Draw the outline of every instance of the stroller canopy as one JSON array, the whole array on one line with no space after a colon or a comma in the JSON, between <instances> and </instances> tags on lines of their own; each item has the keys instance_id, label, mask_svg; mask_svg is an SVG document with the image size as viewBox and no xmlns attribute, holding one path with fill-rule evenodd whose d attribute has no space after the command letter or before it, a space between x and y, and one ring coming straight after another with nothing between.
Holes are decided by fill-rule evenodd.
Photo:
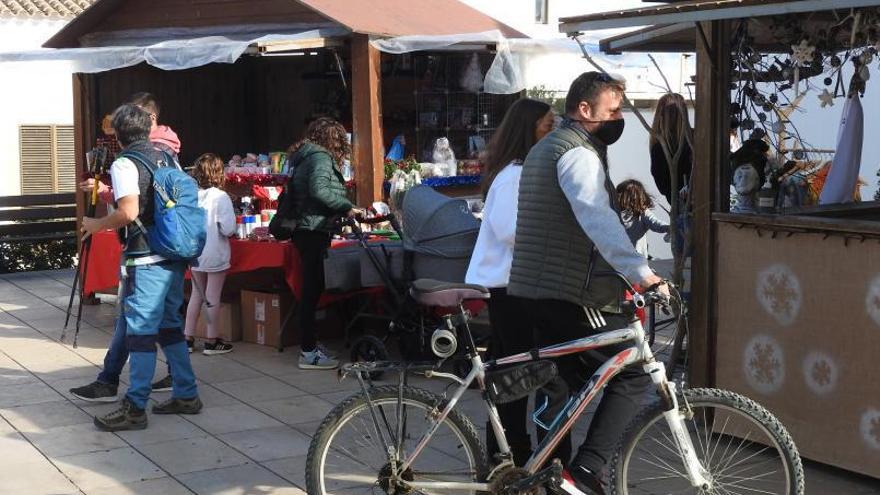
<instances>
[{"instance_id":1,"label":"stroller canopy","mask_svg":"<svg viewBox=\"0 0 880 495\"><path fill-rule=\"evenodd\" d=\"M467 201L460 199L454 199L439 193L429 186L417 185L407 191L403 201L403 210L404 250L450 258L470 257L475 245L480 226L479 222L471 213Z\"/></svg>"}]
</instances>

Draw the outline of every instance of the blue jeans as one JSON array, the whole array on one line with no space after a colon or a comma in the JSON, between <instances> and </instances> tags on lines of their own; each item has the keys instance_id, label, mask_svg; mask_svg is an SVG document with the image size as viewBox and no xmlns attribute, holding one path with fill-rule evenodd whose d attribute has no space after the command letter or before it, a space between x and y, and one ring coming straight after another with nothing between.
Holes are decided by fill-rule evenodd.
<instances>
[{"instance_id":1,"label":"blue jeans","mask_svg":"<svg viewBox=\"0 0 880 495\"><path fill-rule=\"evenodd\" d=\"M126 341L126 326L124 318L120 317L116 320L115 327L111 342L107 352L105 355L103 368L97 377L97 381L99 382L118 386L121 373L129 357L129 353ZM168 373L170 376L171 372L170 360L167 364ZM162 327L170 328L171 324L167 325L163 322Z\"/></svg>"},{"instance_id":2,"label":"blue jeans","mask_svg":"<svg viewBox=\"0 0 880 495\"><path fill-rule=\"evenodd\" d=\"M126 396L132 404L141 409L145 409L151 390L151 385L156 363L156 345L161 346L170 367L173 385L172 398L193 399L198 393L183 332L180 310L183 303L183 281L186 264L182 262L167 263L126 267L122 303L122 314L119 320L124 325L130 364L130 384Z\"/></svg>"}]
</instances>

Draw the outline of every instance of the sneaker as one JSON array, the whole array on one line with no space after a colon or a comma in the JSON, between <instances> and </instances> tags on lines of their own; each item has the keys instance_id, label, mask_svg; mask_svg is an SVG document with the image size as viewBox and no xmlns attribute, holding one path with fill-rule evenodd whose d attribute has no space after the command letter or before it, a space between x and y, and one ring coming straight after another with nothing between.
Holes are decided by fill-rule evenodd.
<instances>
[{"instance_id":1,"label":"sneaker","mask_svg":"<svg viewBox=\"0 0 880 495\"><path fill-rule=\"evenodd\" d=\"M99 430L112 432L127 430L141 430L146 428L148 423L147 416L145 411L134 406L126 396L123 400L120 408L103 416L95 416L94 423Z\"/></svg>"},{"instance_id":2,"label":"sneaker","mask_svg":"<svg viewBox=\"0 0 880 495\"><path fill-rule=\"evenodd\" d=\"M190 354L192 354L194 350L194 339L186 339L185 342L186 340L187 349Z\"/></svg>"},{"instance_id":3,"label":"sneaker","mask_svg":"<svg viewBox=\"0 0 880 495\"><path fill-rule=\"evenodd\" d=\"M233 346L219 339L214 342L205 342L203 352L201 352L205 355L215 355L228 353L233 350Z\"/></svg>"},{"instance_id":4,"label":"sneaker","mask_svg":"<svg viewBox=\"0 0 880 495\"><path fill-rule=\"evenodd\" d=\"M590 470L581 466L577 466L569 470L563 470L563 480L560 488L566 493L573 495L605 495L605 489L600 479Z\"/></svg>"},{"instance_id":5,"label":"sneaker","mask_svg":"<svg viewBox=\"0 0 880 495\"><path fill-rule=\"evenodd\" d=\"M316 348L315 350L307 352L304 351L300 354L298 366L301 369L325 370L336 369L339 365L339 361L328 357L320 348Z\"/></svg>"},{"instance_id":6,"label":"sneaker","mask_svg":"<svg viewBox=\"0 0 880 495\"><path fill-rule=\"evenodd\" d=\"M117 386L97 381L84 386L70 389L70 393L75 397L82 400L90 402L100 402L111 403L117 401Z\"/></svg>"},{"instance_id":7,"label":"sneaker","mask_svg":"<svg viewBox=\"0 0 880 495\"><path fill-rule=\"evenodd\" d=\"M152 384L151 388L153 392L165 392L172 391L173 385L173 381L171 375L167 375L166 377Z\"/></svg>"},{"instance_id":8,"label":"sneaker","mask_svg":"<svg viewBox=\"0 0 880 495\"><path fill-rule=\"evenodd\" d=\"M190 399L172 398L153 406L152 411L155 414L198 414L201 410L203 405L198 396Z\"/></svg>"},{"instance_id":9,"label":"sneaker","mask_svg":"<svg viewBox=\"0 0 880 495\"><path fill-rule=\"evenodd\" d=\"M338 359L338 356L331 350L322 344L317 342L316 346L316 350L320 350L325 356L331 359L336 360Z\"/></svg>"}]
</instances>

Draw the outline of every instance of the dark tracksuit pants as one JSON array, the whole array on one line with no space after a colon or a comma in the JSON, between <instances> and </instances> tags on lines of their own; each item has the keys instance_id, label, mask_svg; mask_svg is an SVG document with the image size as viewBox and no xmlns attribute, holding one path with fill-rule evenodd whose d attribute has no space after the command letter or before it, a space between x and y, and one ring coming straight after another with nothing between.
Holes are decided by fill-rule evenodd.
<instances>
[{"instance_id":1,"label":"dark tracksuit pants","mask_svg":"<svg viewBox=\"0 0 880 495\"><path fill-rule=\"evenodd\" d=\"M314 350L317 344L317 338L315 324L315 317L320 298L325 289L324 268L324 261L330 242L330 236L327 232L298 230L293 233L292 240L296 246L301 260L302 286L297 316L301 334L301 349L305 352Z\"/></svg>"},{"instance_id":2,"label":"dark tracksuit pants","mask_svg":"<svg viewBox=\"0 0 880 495\"><path fill-rule=\"evenodd\" d=\"M586 438L573 459L570 434L563 438L551 458L559 458L564 464L583 466L598 474L612 458L625 429L638 411L644 394L652 382L640 367L629 367L609 381L593 418ZM626 315L603 313L607 325L595 330L590 323L584 308L580 305L558 300L521 300L523 309L533 317L539 348L600 333L627 327L634 317ZM548 426L567 403L570 397L578 392L600 366L612 356L624 349L632 346L631 341L617 345L557 358L558 376L539 391L536 398L536 408L543 404L545 396L549 405L539 418ZM539 426L538 433L539 441L544 438L546 431Z\"/></svg>"},{"instance_id":3,"label":"dark tracksuit pants","mask_svg":"<svg viewBox=\"0 0 880 495\"><path fill-rule=\"evenodd\" d=\"M487 300L491 329L491 337L489 349L490 358L494 359L528 351L535 346L532 321L527 314L523 314L521 299L508 295L505 288L490 289L491 298ZM523 466L530 456L532 451L531 438L527 430L528 412L528 397L513 402L496 405L516 466ZM487 424L487 446L490 457L498 452L497 442L491 426Z\"/></svg>"}]
</instances>

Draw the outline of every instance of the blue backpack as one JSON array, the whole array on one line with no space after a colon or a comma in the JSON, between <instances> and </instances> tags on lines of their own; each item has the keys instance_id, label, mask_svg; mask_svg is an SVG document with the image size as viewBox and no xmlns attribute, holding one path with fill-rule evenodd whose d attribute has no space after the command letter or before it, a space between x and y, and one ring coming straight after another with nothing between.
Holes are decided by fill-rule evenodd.
<instances>
[{"instance_id":1,"label":"blue backpack","mask_svg":"<svg viewBox=\"0 0 880 495\"><path fill-rule=\"evenodd\" d=\"M206 241L206 211L198 205L198 187L194 179L174 165L158 167L142 154L134 151L127 151L119 155L137 160L151 173L153 179L154 201L153 226L146 229L139 219L134 220L147 236L147 242L154 253L170 260L193 260L201 254ZM168 164L173 164L173 160L168 160Z\"/></svg>"}]
</instances>

